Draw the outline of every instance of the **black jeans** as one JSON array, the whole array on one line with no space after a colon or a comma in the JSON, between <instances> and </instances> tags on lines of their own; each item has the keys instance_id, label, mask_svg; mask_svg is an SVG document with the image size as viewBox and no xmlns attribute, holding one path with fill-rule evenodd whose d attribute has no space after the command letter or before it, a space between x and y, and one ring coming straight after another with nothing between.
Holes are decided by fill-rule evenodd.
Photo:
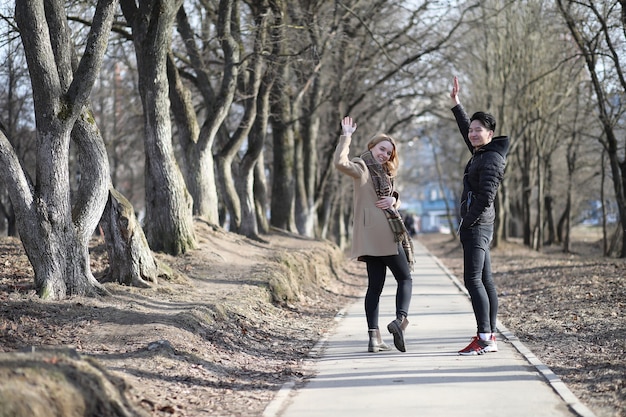
<instances>
[{"instance_id":1,"label":"black jeans","mask_svg":"<svg viewBox=\"0 0 626 417\"><path fill-rule=\"evenodd\" d=\"M387 267L391 270L397 282L396 301L396 317L401 316L407 316L412 294L412 279L409 265L405 254L401 247L398 254L389 256L366 256L362 258L366 263L368 278L368 286L365 298L365 310L368 327L370 329L378 329L379 309L379 301L385 282Z\"/></svg>"},{"instance_id":2,"label":"black jeans","mask_svg":"<svg viewBox=\"0 0 626 417\"><path fill-rule=\"evenodd\" d=\"M464 283L470 295L479 333L492 333L496 331L496 325L498 305L497 291L492 276L490 253L490 245L493 235L493 224L479 225L460 229L460 240L462 244L464 253Z\"/></svg>"}]
</instances>

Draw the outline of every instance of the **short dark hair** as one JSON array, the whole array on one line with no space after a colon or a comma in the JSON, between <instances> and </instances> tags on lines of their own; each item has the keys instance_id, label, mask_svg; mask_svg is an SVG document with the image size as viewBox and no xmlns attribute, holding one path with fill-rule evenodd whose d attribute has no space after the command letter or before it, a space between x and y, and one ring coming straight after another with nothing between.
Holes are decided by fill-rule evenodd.
<instances>
[{"instance_id":1,"label":"short dark hair","mask_svg":"<svg viewBox=\"0 0 626 417\"><path fill-rule=\"evenodd\" d=\"M475 113L471 116L470 121L478 120L486 129L490 130L495 131L496 127L496 120L494 116L489 113L484 112L480 111Z\"/></svg>"}]
</instances>

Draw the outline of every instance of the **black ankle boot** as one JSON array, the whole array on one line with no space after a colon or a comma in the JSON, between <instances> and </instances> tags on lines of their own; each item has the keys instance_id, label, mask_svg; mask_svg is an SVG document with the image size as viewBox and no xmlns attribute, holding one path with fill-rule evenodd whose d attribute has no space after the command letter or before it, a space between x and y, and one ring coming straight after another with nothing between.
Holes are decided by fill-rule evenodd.
<instances>
[{"instance_id":1,"label":"black ankle boot","mask_svg":"<svg viewBox=\"0 0 626 417\"><path fill-rule=\"evenodd\" d=\"M408 319L404 316L400 316L390 323L388 324L387 328L389 332L393 335L394 340L394 344L397 349L402 352L406 352L404 337L404 331L408 325Z\"/></svg>"}]
</instances>

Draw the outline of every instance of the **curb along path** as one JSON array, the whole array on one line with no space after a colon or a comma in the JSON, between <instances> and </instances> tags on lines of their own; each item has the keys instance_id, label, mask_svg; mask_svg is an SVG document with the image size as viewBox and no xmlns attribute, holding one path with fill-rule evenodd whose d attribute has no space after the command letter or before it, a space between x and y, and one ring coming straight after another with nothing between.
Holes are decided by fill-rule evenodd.
<instances>
[{"instance_id":1,"label":"curb along path","mask_svg":"<svg viewBox=\"0 0 626 417\"><path fill-rule=\"evenodd\" d=\"M419 242L415 240L416 266L413 275L413 296L409 317L410 322L405 334L407 353L396 351L367 353L368 337L362 299L349 306L339 315L336 329L313 350L314 359L310 365L315 376L301 385L293 381L285 384L265 410L262 417L346 417L415 416L438 417L504 415L508 417L595 417L593 413L577 399L559 378L536 358L512 333L499 323L498 352L469 357L458 356L457 352L467 344L475 331L475 322L469 298L462 284L434 257ZM386 324L394 318L395 280L389 271L380 306L380 327L385 341L393 347L392 337L386 330Z\"/></svg>"}]
</instances>

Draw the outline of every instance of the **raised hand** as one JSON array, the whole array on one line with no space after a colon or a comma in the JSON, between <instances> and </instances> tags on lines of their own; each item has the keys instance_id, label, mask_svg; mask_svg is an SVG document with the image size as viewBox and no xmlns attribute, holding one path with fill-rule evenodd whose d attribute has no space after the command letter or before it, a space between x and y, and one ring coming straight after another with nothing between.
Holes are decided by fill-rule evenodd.
<instances>
[{"instance_id":1,"label":"raised hand","mask_svg":"<svg viewBox=\"0 0 626 417\"><path fill-rule=\"evenodd\" d=\"M347 116L342 119L341 125L342 127L342 134L345 136L351 136L354 131L355 131L357 127L356 123L354 123L352 118L348 116Z\"/></svg>"},{"instance_id":2,"label":"raised hand","mask_svg":"<svg viewBox=\"0 0 626 417\"><path fill-rule=\"evenodd\" d=\"M453 87L450 96L453 100L455 104L459 104L460 102L458 95L460 90L458 79L455 75L453 82Z\"/></svg>"}]
</instances>

